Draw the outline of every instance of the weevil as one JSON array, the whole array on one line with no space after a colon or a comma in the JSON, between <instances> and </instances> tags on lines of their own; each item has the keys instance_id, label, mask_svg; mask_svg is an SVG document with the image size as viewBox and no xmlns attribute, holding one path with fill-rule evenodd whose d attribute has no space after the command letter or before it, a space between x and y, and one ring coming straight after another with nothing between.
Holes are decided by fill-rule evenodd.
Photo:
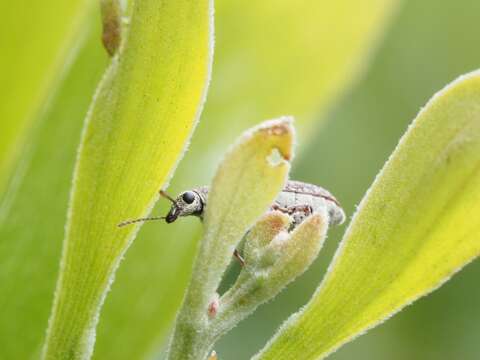
<instances>
[{"instance_id":1,"label":"weevil","mask_svg":"<svg viewBox=\"0 0 480 360\"><path fill-rule=\"evenodd\" d=\"M308 216L324 208L328 215L329 225L337 225L342 224L345 220L345 214L339 203L331 193L319 186L298 181L289 180L274 202L271 206L271 210L277 210L290 215L292 219L291 230L297 226ZM208 197L209 187L203 186L182 192L174 199L164 191L160 190L160 195L169 200L172 204L170 209L166 216L141 218L120 223L119 227L139 222L157 220L164 220L168 223L172 223L180 217L195 216L203 220ZM236 249L234 255L240 262L243 266L244 261Z\"/></svg>"},{"instance_id":2,"label":"weevil","mask_svg":"<svg viewBox=\"0 0 480 360\"><path fill-rule=\"evenodd\" d=\"M306 217L319 210L325 208L329 217L329 225L338 225L343 223L345 219L345 214L339 203L331 193L319 186L298 181L289 180L274 202L271 206L271 210L277 210L285 213L291 216L293 221L293 227L299 225ZM207 202L209 187L203 186L182 192L174 199L161 189L159 194L170 201L172 205L166 216L141 218L123 222L118 225L120 227L138 222L157 220L165 220L168 224L176 221L179 217L194 216L199 217L202 221Z\"/></svg>"}]
</instances>

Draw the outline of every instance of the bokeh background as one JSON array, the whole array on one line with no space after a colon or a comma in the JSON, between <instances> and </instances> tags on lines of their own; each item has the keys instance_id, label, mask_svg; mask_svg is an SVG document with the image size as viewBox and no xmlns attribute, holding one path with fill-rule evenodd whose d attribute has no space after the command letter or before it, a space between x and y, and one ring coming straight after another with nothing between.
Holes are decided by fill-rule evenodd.
<instances>
[{"instance_id":1,"label":"bokeh background","mask_svg":"<svg viewBox=\"0 0 480 360\"><path fill-rule=\"evenodd\" d=\"M292 174L293 178L321 185L334 192L350 216L411 121L432 95L460 75L480 67L480 2L469 0L445 1L425 0L421 1L405 0L396 9L369 51L368 61L360 60L365 71L357 73L356 81L344 81L348 90L328 89L326 96L312 85L313 92L304 95L305 100L319 97L318 112L312 117L319 121L300 126L300 140ZM16 195L1 199L0 221L0 359L33 359L38 357L48 317L58 267L66 208L75 153L86 109L107 60L99 41L98 10L88 23L94 29L67 77L40 122L28 131L18 174L27 174L24 181L14 185ZM121 266L101 316L94 358L99 359L145 359L162 357L155 342L161 343L174 316L172 311L181 299L181 288L187 282L195 241L199 238L200 224L185 221L167 228L164 224L144 226ZM480 290L478 286L480 262L475 261L437 291L404 310L385 323L343 347L329 358L336 360L353 359L416 359L439 360L480 358ZM277 104L258 105L251 91L269 91L261 82L243 87L242 80L247 77L241 70L245 59L231 50L246 44L226 41L226 33L242 34L242 27L257 26L263 22L262 18L246 20L238 16L246 3L218 0L217 41L213 88L189 152L178 168L170 189L173 193L208 181L224 148L241 130L268 117L279 116L284 110L280 103L278 112L269 111ZM259 308L256 313L237 327L217 344L216 349L222 359L236 360L247 359L261 348L287 316L306 303L322 278L345 229L345 225L331 231L326 245L312 268L271 302ZM380 10L367 8L354 10L338 28L360 27L364 14ZM319 81L326 81L335 67L327 59L331 54L312 49L309 55L325 57L325 67L318 67ZM279 68L279 87L283 78L295 85L283 93L286 99L302 85L289 75L290 68ZM263 38L250 35L243 42L268 43L268 33ZM276 2L265 1L259 11L272 12ZM0 131L14 127L6 117L0 119ZM211 128L216 128L225 137L217 140ZM160 203L154 213L162 213L168 204ZM302 107L302 96L296 95L295 107ZM325 34L335 30L327 25L323 30ZM234 267L229 274L230 279L238 269ZM238 101L246 103L239 111ZM265 54L276 51L265 47ZM338 44L347 50L350 44ZM311 15L304 23L312 24ZM222 101L220 94L232 101Z\"/></svg>"}]
</instances>

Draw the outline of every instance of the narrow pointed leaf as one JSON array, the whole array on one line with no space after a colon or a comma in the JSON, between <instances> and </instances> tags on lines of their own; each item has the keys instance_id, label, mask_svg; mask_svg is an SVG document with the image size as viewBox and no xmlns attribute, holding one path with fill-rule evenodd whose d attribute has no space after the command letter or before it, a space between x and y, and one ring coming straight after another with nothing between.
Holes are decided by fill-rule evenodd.
<instances>
[{"instance_id":1,"label":"narrow pointed leaf","mask_svg":"<svg viewBox=\"0 0 480 360\"><path fill-rule=\"evenodd\" d=\"M325 240L328 227L327 214L324 210L323 214L317 213L310 216L292 232L288 234L286 226L290 220L287 215L277 212L272 212L258 221L246 237L246 243L269 244L256 250L260 256L255 258L254 250L248 254L244 252L246 264L233 286L221 297L218 313L211 323L211 336L217 339L235 326L241 321L255 311L257 307L273 298L298 276L305 272L317 256ZM276 232L276 237L271 238Z\"/></svg>"},{"instance_id":2,"label":"narrow pointed leaf","mask_svg":"<svg viewBox=\"0 0 480 360\"><path fill-rule=\"evenodd\" d=\"M321 359L343 344L384 320L407 305L438 287L480 253L480 73L476 72L460 78L433 97L413 123L361 203L332 264L322 284L310 302L300 313L293 315L256 359Z\"/></svg>"},{"instance_id":3,"label":"narrow pointed leaf","mask_svg":"<svg viewBox=\"0 0 480 360\"><path fill-rule=\"evenodd\" d=\"M244 134L224 157L216 173L209 191L205 217L205 233L194 265L193 276L177 321L169 359L198 359L206 357L211 344L207 327L207 311L209 303L216 293L223 274L231 260L234 249L243 236L259 217L266 212L283 187L288 176L293 149L294 131L289 118L265 122ZM272 154L278 154L279 159L272 161Z\"/></svg>"},{"instance_id":4,"label":"narrow pointed leaf","mask_svg":"<svg viewBox=\"0 0 480 360\"><path fill-rule=\"evenodd\" d=\"M269 274L268 285L271 299L275 295L296 278L305 272L315 259L322 247L328 230L328 216L325 210L324 212L314 214L309 217L298 226L283 243L273 244L272 245L279 248L281 254L276 262L272 267Z\"/></svg>"},{"instance_id":5,"label":"narrow pointed leaf","mask_svg":"<svg viewBox=\"0 0 480 360\"><path fill-rule=\"evenodd\" d=\"M200 123L188 152L178 168L169 190L173 193L209 183L224 150L240 132L264 119L294 113L300 140L298 151L305 147L307 134L315 133L310 129L322 123L323 116L338 98L366 68L370 57L399 1L393 0L371 0L364 2L318 0L292 3L286 0L249 2L248 6L235 0L216 1L215 8L216 20L215 61L208 98ZM117 275L117 280L106 304L98 334L98 345L94 356L101 360L108 358L123 360L151 357L165 340L182 300L190 275L196 245L201 227L195 219L186 219L175 224L152 224L143 227L135 244ZM164 215L165 203L155 212Z\"/></svg>"},{"instance_id":6,"label":"narrow pointed leaf","mask_svg":"<svg viewBox=\"0 0 480 360\"><path fill-rule=\"evenodd\" d=\"M212 247L225 246L225 252L229 254L254 222L267 210L283 187L287 178L293 153L294 131L289 118L266 122L247 132L227 154L223 160L213 180L208 199L205 220L205 237L212 239L209 243ZM219 258L217 262L208 265L216 267L225 268L225 260ZM272 159L272 156L279 156L277 160Z\"/></svg>"},{"instance_id":7,"label":"narrow pointed leaf","mask_svg":"<svg viewBox=\"0 0 480 360\"><path fill-rule=\"evenodd\" d=\"M61 270L44 355L44 359L87 359L91 356L100 309L119 263L135 234L136 227L116 228L118 223L127 218L145 215L152 206L159 188L164 185L181 154L197 120L206 90L211 60L212 16L212 3L207 0L193 2L185 0L165 1L144 0L135 2L129 29L124 46L113 60L100 85L90 110L78 157L62 259Z\"/></svg>"},{"instance_id":8,"label":"narrow pointed leaf","mask_svg":"<svg viewBox=\"0 0 480 360\"><path fill-rule=\"evenodd\" d=\"M246 235L243 250L243 256L247 262L258 262L261 253L259 249L269 244L273 239L276 236L282 231L287 231L287 227L289 226L291 219L288 215L279 211L270 211L263 216L256 222L254 227ZM242 271L243 274L246 271Z\"/></svg>"}]
</instances>

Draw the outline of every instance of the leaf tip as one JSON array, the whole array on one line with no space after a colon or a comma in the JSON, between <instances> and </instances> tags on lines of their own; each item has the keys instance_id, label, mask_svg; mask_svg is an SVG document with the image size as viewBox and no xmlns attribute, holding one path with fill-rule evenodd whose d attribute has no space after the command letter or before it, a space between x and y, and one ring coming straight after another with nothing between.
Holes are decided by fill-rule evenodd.
<instances>
[{"instance_id":1,"label":"leaf tip","mask_svg":"<svg viewBox=\"0 0 480 360\"><path fill-rule=\"evenodd\" d=\"M256 127L252 129L254 133L262 134L271 139L272 145L272 150L267 159L270 165L275 166L285 162L290 162L293 157L293 149L295 134L295 130L293 126L294 118L291 116L281 116L283 117L265 121Z\"/></svg>"}]
</instances>

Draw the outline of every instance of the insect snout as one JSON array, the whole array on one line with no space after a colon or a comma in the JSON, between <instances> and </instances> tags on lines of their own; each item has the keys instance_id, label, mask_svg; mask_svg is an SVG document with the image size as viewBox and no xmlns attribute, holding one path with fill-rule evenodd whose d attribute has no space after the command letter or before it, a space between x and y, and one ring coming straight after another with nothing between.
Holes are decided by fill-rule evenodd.
<instances>
[{"instance_id":1,"label":"insect snout","mask_svg":"<svg viewBox=\"0 0 480 360\"><path fill-rule=\"evenodd\" d=\"M165 221L168 223L171 223L175 221L178 217L180 212L177 206L173 205L168 213L165 217Z\"/></svg>"}]
</instances>

